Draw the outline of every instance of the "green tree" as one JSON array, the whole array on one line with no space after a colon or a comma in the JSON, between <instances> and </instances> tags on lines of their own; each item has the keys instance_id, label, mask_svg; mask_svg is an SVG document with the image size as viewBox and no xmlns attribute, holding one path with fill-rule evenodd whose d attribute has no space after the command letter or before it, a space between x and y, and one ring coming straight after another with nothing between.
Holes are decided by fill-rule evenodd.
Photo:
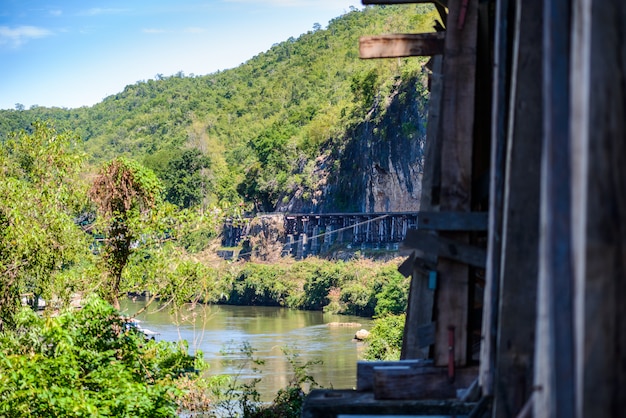
<instances>
[{"instance_id":1,"label":"green tree","mask_svg":"<svg viewBox=\"0 0 626 418\"><path fill-rule=\"evenodd\" d=\"M164 150L145 158L145 164L155 172L163 182L164 188L165 200L182 208L188 208L200 204L209 192L210 181L206 172L210 165L210 159L196 148L183 150Z\"/></svg>"},{"instance_id":2,"label":"green tree","mask_svg":"<svg viewBox=\"0 0 626 418\"><path fill-rule=\"evenodd\" d=\"M13 314L19 304L20 295L27 292L34 294L35 303L40 295L46 293L50 296L55 277L90 257L86 236L73 220L84 202L85 194L78 177L82 159L72 146L76 137L69 133L58 133L52 126L42 123L33 123L32 134L25 131L11 134L0 150L0 251L0 329L10 328Z\"/></svg>"},{"instance_id":3,"label":"green tree","mask_svg":"<svg viewBox=\"0 0 626 418\"><path fill-rule=\"evenodd\" d=\"M152 212L161 201L162 185L154 172L132 160L120 157L104 165L95 179L89 193L96 205L105 236L103 254L106 270L106 295L116 308L120 308L118 299L122 274L131 254L134 250L133 246L138 244L140 239L145 238L150 232L147 228L153 220Z\"/></svg>"}]
</instances>

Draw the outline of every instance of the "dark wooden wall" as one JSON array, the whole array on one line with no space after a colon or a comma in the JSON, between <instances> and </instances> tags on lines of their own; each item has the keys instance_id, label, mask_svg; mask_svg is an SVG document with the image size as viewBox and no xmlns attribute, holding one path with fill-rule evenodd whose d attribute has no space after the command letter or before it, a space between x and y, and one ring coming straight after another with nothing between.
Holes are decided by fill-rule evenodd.
<instances>
[{"instance_id":1,"label":"dark wooden wall","mask_svg":"<svg viewBox=\"0 0 626 418\"><path fill-rule=\"evenodd\" d=\"M445 27L445 35L409 37L378 37L380 47L372 48L371 38L361 53L364 58L419 54L436 55L431 61L431 103L421 206L461 220L482 208L479 183L486 171L489 175L488 234L485 241L466 221L464 227L409 231L404 245L412 254L399 269L413 274L404 338L403 359L431 357L433 366L416 367L415 375L431 374L415 381L409 366L397 365L409 386L403 396L414 401L427 392L419 388L452 381L456 373L477 373L483 399L469 415L477 416L485 400L492 401L487 417L626 417L626 271L626 2L617 0L434 0ZM471 368L471 311L482 301L481 349L479 371ZM366 0L364 4L422 3L427 0ZM485 266L484 295L480 296L480 269ZM486 254L476 258L466 256L486 245ZM428 280L434 272L437 279L434 290ZM383 46L394 43L393 51Z\"/></svg>"},{"instance_id":2,"label":"dark wooden wall","mask_svg":"<svg viewBox=\"0 0 626 418\"><path fill-rule=\"evenodd\" d=\"M601 417L623 416L626 406L626 304L620 302L626 292L626 166L620 162L626 154L626 4L620 1L578 0L514 1L500 0L495 3L499 11L514 8L514 15L499 14L499 31L495 39L513 39L512 45L494 51L511 59L511 71L503 74L509 86L505 95L509 107L494 108L494 114L506 112L507 128L492 130L492 145L506 150L504 159L492 158L492 220L501 215L501 223L490 223L490 254L498 254L488 260L488 300L494 303L484 312L481 372L482 393L494 397L493 415L510 417L531 411L537 417ZM502 182L502 203L499 207L496 200L498 180ZM500 160L504 162L503 174L497 174ZM499 79L494 86L494 98L497 93Z\"/></svg>"}]
</instances>

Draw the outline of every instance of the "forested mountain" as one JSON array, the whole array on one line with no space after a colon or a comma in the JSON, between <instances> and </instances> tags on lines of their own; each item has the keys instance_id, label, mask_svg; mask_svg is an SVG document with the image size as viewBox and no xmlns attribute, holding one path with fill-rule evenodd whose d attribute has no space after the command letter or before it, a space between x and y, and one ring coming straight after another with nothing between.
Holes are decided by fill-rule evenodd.
<instances>
[{"instance_id":1,"label":"forested mountain","mask_svg":"<svg viewBox=\"0 0 626 418\"><path fill-rule=\"evenodd\" d=\"M52 120L58 131L69 130L78 134L93 165L119 156L130 157L153 169L165 184L168 200L182 207L198 204L226 206L241 202L260 211L286 210L297 211L350 211L405 210L418 202L421 146L424 137L426 92L423 59L363 60L358 59L358 36L384 33L423 32L432 30L435 14L429 5L367 7L362 11L354 10L331 21L324 30L317 23L311 31L277 44L236 68L203 76L178 74L137 82L94 106L72 109L35 107L27 110L0 110L0 140L13 130L27 129L34 120ZM404 197L393 197L400 189Z\"/></svg>"}]
</instances>

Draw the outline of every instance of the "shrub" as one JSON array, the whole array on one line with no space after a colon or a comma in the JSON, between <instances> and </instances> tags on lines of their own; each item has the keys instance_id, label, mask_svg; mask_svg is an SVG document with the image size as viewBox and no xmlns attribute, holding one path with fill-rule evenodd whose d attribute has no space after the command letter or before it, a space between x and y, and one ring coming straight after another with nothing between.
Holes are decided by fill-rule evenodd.
<instances>
[{"instance_id":1,"label":"shrub","mask_svg":"<svg viewBox=\"0 0 626 418\"><path fill-rule=\"evenodd\" d=\"M374 324L369 336L366 341L367 344L364 355L365 359L370 360L398 360L400 357L405 319L405 314L399 315L388 315L375 319Z\"/></svg>"},{"instance_id":2,"label":"shrub","mask_svg":"<svg viewBox=\"0 0 626 418\"><path fill-rule=\"evenodd\" d=\"M269 264L260 262L231 263L222 269L200 269L185 282L204 283L204 288L195 290L197 294L207 295L203 300L239 305L283 306L297 309L320 310L326 312L366 316L383 315L387 312L397 314L405 311L407 300L409 281L396 271L397 266L395 262L381 264L366 260L339 262L310 258L299 262L287 261Z\"/></svg>"},{"instance_id":3,"label":"shrub","mask_svg":"<svg viewBox=\"0 0 626 418\"><path fill-rule=\"evenodd\" d=\"M398 315L406 311L408 301L409 285L409 280L405 278L395 270L394 272L387 272L385 275L386 280L377 296L376 306L374 310L374 315L378 317L388 314Z\"/></svg>"},{"instance_id":4,"label":"shrub","mask_svg":"<svg viewBox=\"0 0 626 418\"><path fill-rule=\"evenodd\" d=\"M251 263L247 263L235 278L229 298L228 302L232 304L249 305L274 306L285 306L288 295L292 292L295 285L286 279L284 269L277 265Z\"/></svg>"},{"instance_id":5,"label":"shrub","mask_svg":"<svg viewBox=\"0 0 626 418\"><path fill-rule=\"evenodd\" d=\"M328 296L331 288L339 287L342 281L341 272L342 263L327 263L319 262L314 265L313 270L306 280L304 287L305 296L302 307L305 309L315 310L319 310L330 303Z\"/></svg>"},{"instance_id":6,"label":"shrub","mask_svg":"<svg viewBox=\"0 0 626 418\"><path fill-rule=\"evenodd\" d=\"M87 416L132 416L175 417L179 408L185 406L176 402L183 393L176 381L185 377L189 383L197 379L196 369L204 364L195 357L187 354L185 345L150 340L130 326L113 307L100 299L91 298L82 310L65 312L56 317L44 318L25 308L16 315L16 331L0 333L0 415L16 417Z\"/></svg>"},{"instance_id":7,"label":"shrub","mask_svg":"<svg viewBox=\"0 0 626 418\"><path fill-rule=\"evenodd\" d=\"M352 283L346 284L342 290L341 295L341 300L346 309L341 313L364 316L373 316L376 303L376 299L375 292L371 285L369 286L359 282L354 282Z\"/></svg>"}]
</instances>

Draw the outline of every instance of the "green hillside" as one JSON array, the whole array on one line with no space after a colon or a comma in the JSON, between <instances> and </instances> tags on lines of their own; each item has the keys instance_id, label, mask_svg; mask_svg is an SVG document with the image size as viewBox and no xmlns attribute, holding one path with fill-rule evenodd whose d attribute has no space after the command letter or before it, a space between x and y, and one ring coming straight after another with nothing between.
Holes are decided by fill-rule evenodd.
<instances>
[{"instance_id":1,"label":"green hillside","mask_svg":"<svg viewBox=\"0 0 626 418\"><path fill-rule=\"evenodd\" d=\"M322 154L339 150L351 139L346 136L360 123L373 117L372 109L405 80L422 76L423 59L363 60L358 59L358 36L397 32L423 32L432 30L435 14L431 5L368 7L361 11L354 10L331 21L325 29L317 27L295 39L291 38L254 57L237 68L202 76L179 74L138 82L94 106L75 109L45 108L0 111L0 138L5 138L8 132L28 128L33 120L52 120L58 130L71 130L81 137L91 162L95 165L118 156L132 157L153 169L165 182L168 200L184 207L198 203L228 205L244 201L260 210L272 211L281 197L288 196L311 182L315 160Z\"/></svg>"}]
</instances>

